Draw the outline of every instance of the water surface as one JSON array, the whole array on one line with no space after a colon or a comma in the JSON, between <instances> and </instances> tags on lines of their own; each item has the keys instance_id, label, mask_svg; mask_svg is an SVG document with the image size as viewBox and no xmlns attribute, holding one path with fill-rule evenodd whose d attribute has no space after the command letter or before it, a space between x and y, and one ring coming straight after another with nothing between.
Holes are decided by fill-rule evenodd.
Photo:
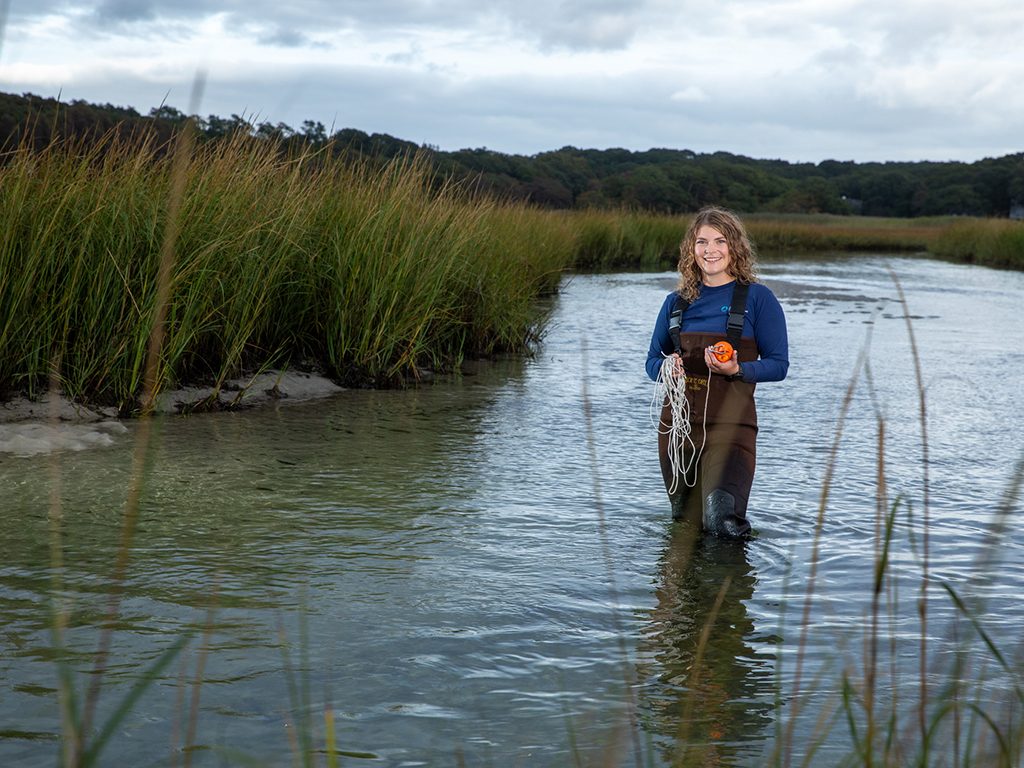
<instances>
[{"instance_id":1,"label":"water surface","mask_svg":"<svg viewBox=\"0 0 1024 768\"><path fill-rule=\"evenodd\" d=\"M884 423L885 510L900 497L892 558L896 582L883 601L886 676L879 696L918 690L924 487L920 400L905 314L889 266L905 291L927 399L929 454L929 685L940 686L966 629L951 637L955 612L939 581L973 596L986 628L1014 654L1023 614L1024 542L1015 528L1002 538L994 578L972 582L986 533L1024 445L1018 382L1024 372L1023 275L925 260L863 256L768 263L762 274L788 313L792 366L787 381L759 386L758 466L749 513L757 535L745 546L703 539L670 522L649 414L653 388L642 367L657 310L674 281L670 273L573 276L553 304L547 339L533 357L467 365L463 375L403 392L349 391L323 401L160 422L97 716L101 724L146 666L186 630L196 633L187 649L134 706L104 753L111 764L167 764L184 738L197 664L205 664L193 765L220 765L242 752L276 766L292 762L290 735L310 733L315 750L324 748L324 711L332 713L346 765L663 764L678 757L681 742L698 764L763 765L795 714L794 756L804 755L819 713L833 702L843 672L862 683L878 519L879 424ZM0 763L10 767L56 763L59 726L54 639L49 627L54 589L72 608L66 639L79 690L88 683L118 543L138 424L108 430L82 450L24 456L0 452L0 533L6 549L0 572ZM802 598L809 586L822 485L848 385L856 374L825 512L808 632L801 632ZM846 727L840 722L819 748L831 763L850 750ZM59 514L61 565L52 559L52 511ZM210 606L216 607L207 653L199 652ZM1006 683L995 679L981 698L995 702ZM592 441L584 423L584 390L590 405Z\"/></svg>"}]
</instances>

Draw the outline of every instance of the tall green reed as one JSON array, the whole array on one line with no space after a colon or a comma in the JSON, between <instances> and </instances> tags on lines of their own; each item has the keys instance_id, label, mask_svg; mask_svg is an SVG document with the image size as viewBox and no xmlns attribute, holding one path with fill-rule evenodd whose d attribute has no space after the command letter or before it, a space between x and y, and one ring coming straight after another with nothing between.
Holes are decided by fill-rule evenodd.
<instances>
[{"instance_id":1,"label":"tall green reed","mask_svg":"<svg viewBox=\"0 0 1024 768\"><path fill-rule=\"evenodd\" d=\"M679 258L679 247L689 223L689 217L663 215L633 211L586 210L572 213L569 217L579 237L574 265L581 269L639 268L649 269L674 268Z\"/></svg>"},{"instance_id":2,"label":"tall green reed","mask_svg":"<svg viewBox=\"0 0 1024 768\"><path fill-rule=\"evenodd\" d=\"M749 233L760 249L767 251L898 251L923 252L942 239L951 220L945 217L908 219L819 215L783 215L754 214L743 217Z\"/></svg>"},{"instance_id":3,"label":"tall green reed","mask_svg":"<svg viewBox=\"0 0 1024 768\"><path fill-rule=\"evenodd\" d=\"M167 285L165 337L158 361L157 389L182 381L222 382L246 368L313 358L336 377L350 381L396 382L421 366L448 367L465 355L524 349L537 332L534 296L552 290L572 257L576 234L556 215L470 197L450 184L432 192L431 171L425 162L398 160L385 165L331 160L325 151L286 156L273 144L243 136L198 147L181 172L180 211L169 217L174 158L146 139L124 142L111 135L92 147L64 143L35 154L24 147L9 158L0 178L0 389L42 394L51 358L61 358L61 387L70 397L132 409L140 406L149 333L155 324L161 249L173 220L176 257Z\"/></svg>"}]
</instances>

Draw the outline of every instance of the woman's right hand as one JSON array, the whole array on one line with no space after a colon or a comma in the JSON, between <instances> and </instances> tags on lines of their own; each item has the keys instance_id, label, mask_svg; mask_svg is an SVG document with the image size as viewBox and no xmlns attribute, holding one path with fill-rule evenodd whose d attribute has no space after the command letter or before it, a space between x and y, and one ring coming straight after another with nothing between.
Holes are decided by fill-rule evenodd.
<instances>
[{"instance_id":1,"label":"woman's right hand","mask_svg":"<svg viewBox=\"0 0 1024 768\"><path fill-rule=\"evenodd\" d=\"M678 353L673 353L667 356L663 365L668 364L671 359L671 374L674 378L678 378L684 375L684 371L681 358Z\"/></svg>"}]
</instances>

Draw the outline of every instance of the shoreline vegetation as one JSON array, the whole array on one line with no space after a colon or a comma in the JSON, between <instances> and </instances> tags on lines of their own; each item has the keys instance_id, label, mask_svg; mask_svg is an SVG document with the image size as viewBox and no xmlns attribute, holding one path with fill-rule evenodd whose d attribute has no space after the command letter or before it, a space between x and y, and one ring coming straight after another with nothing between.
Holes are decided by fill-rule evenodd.
<instances>
[{"instance_id":1,"label":"shoreline vegetation","mask_svg":"<svg viewBox=\"0 0 1024 768\"><path fill-rule=\"evenodd\" d=\"M201 384L209 388L208 408L222 408L221 389L242 375L272 368L319 373L344 386L401 386L429 372L455 371L464 358L525 351L542 336L544 318L534 299L556 292L566 270L672 269L689 217L619 209L550 210L498 198L439 175L422 156L375 160L304 146L286 151L281 144L242 134L188 148L110 133L101 140L55 142L41 150L23 147L4 156L0 183L0 402L23 396L34 400L54 389L75 402L133 415L141 410L147 347L154 329L162 248L173 242L164 331L155 379L158 390ZM916 253L1004 268L1024 269L1024 224L1013 220L954 217L899 219L816 214L748 214L744 218L760 251L884 251ZM177 161L182 185L179 214L170 205Z\"/></svg>"},{"instance_id":2,"label":"shoreline vegetation","mask_svg":"<svg viewBox=\"0 0 1024 768\"><path fill-rule=\"evenodd\" d=\"M176 222L164 328L155 380L160 390L185 382L220 385L243 372L272 366L316 370L344 385L395 386L423 369L450 370L465 356L524 350L541 332L534 297L556 291L573 240L571 227L561 217L470 195L450 184L434 189L426 166L416 160L383 164L325 162L314 152L283 156L267 143L239 135L228 141L198 146L183 163L184 189ZM115 406L123 416L139 411L148 343L155 325L161 252L167 240L174 155L149 142L126 142L113 138L84 150L73 143L17 153L0 172L0 390L5 395L41 396L55 377L64 396L87 405Z\"/></svg>"}]
</instances>

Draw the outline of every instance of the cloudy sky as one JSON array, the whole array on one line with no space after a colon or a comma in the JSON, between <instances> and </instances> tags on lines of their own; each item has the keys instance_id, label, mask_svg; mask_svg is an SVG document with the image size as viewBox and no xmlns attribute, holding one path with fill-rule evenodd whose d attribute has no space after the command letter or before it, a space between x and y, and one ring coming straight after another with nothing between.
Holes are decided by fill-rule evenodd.
<instances>
[{"instance_id":1,"label":"cloudy sky","mask_svg":"<svg viewBox=\"0 0 1024 768\"><path fill-rule=\"evenodd\" d=\"M0 57L0 90L131 106L144 113L163 101L187 112L197 72L207 73L198 114L242 115L298 127L306 120L382 133L447 150L483 146L507 153L532 154L561 147L646 149L664 147L798 161L843 160L975 160L1024 150L1024 2L1017 0L499 0L0 0L8 8Z\"/></svg>"}]
</instances>

